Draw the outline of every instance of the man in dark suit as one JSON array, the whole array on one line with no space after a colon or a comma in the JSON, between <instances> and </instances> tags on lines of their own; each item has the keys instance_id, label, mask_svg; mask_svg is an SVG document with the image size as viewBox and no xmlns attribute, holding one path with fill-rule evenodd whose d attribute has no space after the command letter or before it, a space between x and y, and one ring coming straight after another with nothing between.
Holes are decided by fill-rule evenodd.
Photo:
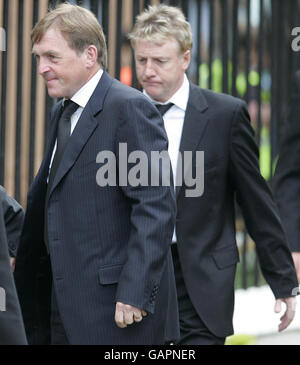
<instances>
[{"instance_id":1,"label":"man in dark suit","mask_svg":"<svg viewBox=\"0 0 300 365\"><path fill-rule=\"evenodd\" d=\"M173 188L169 186L152 186L131 183L133 159L129 164L123 152L125 145L128 154L139 152L149 160L152 151L167 151L167 139L159 113L140 92L128 87L113 79L104 70L106 66L106 45L102 29L94 15L84 8L64 3L47 14L35 27L32 33L33 53L37 59L39 72L45 79L49 95L54 98L63 98L52 110L48 145L39 171L28 193L28 202L24 226L17 258L15 275L29 343L49 343L49 326L51 327L51 344L149 344L162 344L166 335L171 339L179 335L178 309L175 304L170 302L172 296L177 298L170 246L174 221L175 201ZM146 174L154 169L154 173L160 174L159 168L149 162L143 167Z\"/></svg>"},{"instance_id":2,"label":"man in dark suit","mask_svg":"<svg viewBox=\"0 0 300 365\"><path fill-rule=\"evenodd\" d=\"M255 241L262 270L277 300L275 310L280 313L281 302L287 303L287 309L281 320L279 330L286 328L294 317L296 299L294 298L297 281L291 255L287 246L279 217L269 188L260 173L258 163L258 152L245 103L235 98L201 89L189 82L185 74L190 62L192 45L192 36L189 24L180 10L174 7L162 5L151 7L138 17L134 28L129 36L134 50L138 80L153 103L158 103L158 109L166 108L164 116L165 127L169 138L169 152L176 181L177 216L172 248L179 304L181 335L179 344L224 344L225 338L233 333L232 321L234 305L234 282L236 267L239 257L236 241L234 200L235 196L241 207L250 234ZM189 197L191 188L190 181L185 179L190 170L197 178L197 169L201 168L202 160L196 158L199 151L204 151L204 193L200 187L198 196ZM191 151L193 159L186 162L182 157L186 151ZM201 184L201 177L198 173L198 185ZM182 180L182 171L186 172Z\"/></svg>"},{"instance_id":3,"label":"man in dark suit","mask_svg":"<svg viewBox=\"0 0 300 365\"><path fill-rule=\"evenodd\" d=\"M26 345L27 343L22 317L13 277L11 265L14 257L15 257L22 228L24 215L23 209L14 199L7 195L6 190L0 185L0 345Z\"/></svg>"},{"instance_id":4,"label":"man in dark suit","mask_svg":"<svg viewBox=\"0 0 300 365\"><path fill-rule=\"evenodd\" d=\"M276 169L274 182L275 196L279 209L285 230L297 273L298 281L300 284L300 195L300 118L300 70L295 73L295 80L291 103L291 108L285 129L285 133L282 142L280 150L278 163Z\"/></svg>"}]
</instances>

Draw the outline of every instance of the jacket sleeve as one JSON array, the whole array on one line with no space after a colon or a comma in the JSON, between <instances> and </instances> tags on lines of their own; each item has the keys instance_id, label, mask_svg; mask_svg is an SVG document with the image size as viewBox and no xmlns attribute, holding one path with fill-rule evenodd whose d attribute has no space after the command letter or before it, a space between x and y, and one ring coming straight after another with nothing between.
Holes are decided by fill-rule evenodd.
<instances>
[{"instance_id":1,"label":"jacket sleeve","mask_svg":"<svg viewBox=\"0 0 300 365\"><path fill-rule=\"evenodd\" d=\"M16 257L18 247L24 220L24 211L22 207L18 202L8 195L3 187L0 187L0 194L1 198L0 198L2 206L4 217L5 226L8 245L10 257Z\"/></svg>"},{"instance_id":2,"label":"jacket sleeve","mask_svg":"<svg viewBox=\"0 0 300 365\"><path fill-rule=\"evenodd\" d=\"M155 305L155 297L159 287L162 274L166 266L166 262L172 238L175 221L175 196L171 169L169 186L151 186L151 177L155 174L161 175L161 169L151 163L151 151L168 151L167 139L162 120L154 107L145 98L133 98L126 102L122 114L122 122L118 130L117 144L126 143L128 151L128 156L136 151L141 151L148 161L142 164L146 186L135 186L134 181L130 181L130 170L134 164L128 164L128 185L121 188L131 206L131 213L130 217L131 231L128 246L127 260L123 268L119 282L116 299L121 302L132 305L153 313ZM122 156L118 156L119 161Z\"/></svg>"},{"instance_id":3,"label":"jacket sleeve","mask_svg":"<svg viewBox=\"0 0 300 365\"><path fill-rule=\"evenodd\" d=\"M276 169L274 181L274 189L275 197L280 213L288 241L289 246L292 252L300 252L300 117L300 71L297 71L296 78L297 81L293 92L290 112L285 127L284 137L281 145L278 163Z\"/></svg>"},{"instance_id":4,"label":"jacket sleeve","mask_svg":"<svg viewBox=\"0 0 300 365\"><path fill-rule=\"evenodd\" d=\"M292 257L286 242L286 238L275 202L271 191L267 183L260 173L258 159L258 149L254 139L254 133L250 123L250 119L245 102L241 102L237 107L233 121L231 136L230 165L230 176L235 188L237 201L241 207L247 229L255 243L260 264L264 276L271 288L276 298L291 297L294 288L298 287L298 283L293 263Z\"/></svg>"},{"instance_id":5,"label":"jacket sleeve","mask_svg":"<svg viewBox=\"0 0 300 365\"><path fill-rule=\"evenodd\" d=\"M0 204L0 345L23 345L27 344L27 341L19 303L16 291L14 280L9 261L8 248L4 218L5 214L3 210L3 204ZM7 195L1 186L0 191L1 199Z\"/></svg>"}]
</instances>

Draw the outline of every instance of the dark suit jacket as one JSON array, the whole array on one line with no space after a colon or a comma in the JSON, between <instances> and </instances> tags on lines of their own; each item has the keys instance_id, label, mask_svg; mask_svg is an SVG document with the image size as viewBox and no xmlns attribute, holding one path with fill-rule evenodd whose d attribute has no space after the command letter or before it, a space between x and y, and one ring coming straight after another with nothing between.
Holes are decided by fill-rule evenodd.
<instances>
[{"instance_id":1,"label":"dark suit jacket","mask_svg":"<svg viewBox=\"0 0 300 365\"><path fill-rule=\"evenodd\" d=\"M105 71L99 84L84 110L69 141L54 180L48 203L48 220L49 242L54 285L60 313L70 344L154 344L163 343L165 329L168 337L178 337L178 316L176 304L170 302L170 298L175 298L176 291L169 246L171 241L175 218L175 196L173 187L97 186L96 175L101 165L95 163L99 151L110 151L115 154L117 165L116 173L118 178L119 168L119 143L127 143L128 153L138 150L144 151L150 160L151 151L167 150L167 138L163 128L163 122L156 110L141 93L114 80ZM44 205L49 163L55 142L56 126L59 115L60 105L56 105L52 113L50 139L41 167L28 193L28 203L23 232L17 258L15 275L28 336L31 343L48 342L46 329L49 323L49 307L45 298L49 297L49 286L46 273L50 271L42 257L45 253L43 240L44 220ZM124 329L118 328L114 321L115 303L118 301L141 308L148 312L148 316L140 323L136 323ZM172 322L172 327L167 328L167 324ZM150 163L148 169L150 180Z\"/></svg>"},{"instance_id":2,"label":"dark suit jacket","mask_svg":"<svg viewBox=\"0 0 300 365\"><path fill-rule=\"evenodd\" d=\"M18 245L19 245L20 238L24 220L24 211L21 205L15 200L7 194L5 189L0 185L0 203L2 206L3 216L5 224L5 228L10 257L16 257Z\"/></svg>"},{"instance_id":3,"label":"dark suit jacket","mask_svg":"<svg viewBox=\"0 0 300 365\"><path fill-rule=\"evenodd\" d=\"M288 239L289 246L292 252L300 252L300 70L295 74L295 80L291 103L291 107L285 128L284 136L279 153L279 158L275 174L274 185L275 196L277 201L281 216Z\"/></svg>"},{"instance_id":4,"label":"dark suit jacket","mask_svg":"<svg viewBox=\"0 0 300 365\"><path fill-rule=\"evenodd\" d=\"M11 250L15 252L18 244L18 240L22 229L23 217L24 214L21 206L13 199L6 194L6 192L2 186L0 186L0 345L23 345L27 344L23 321L20 308L10 264L9 257L8 244L10 242Z\"/></svg>"},{"instance_id":5,"label":"dark suit jacket","mask_svg":"<svg viewBox=\"0 0 300 365\"><path fill-rule=\"evenodd\" d=\"M236 268L239 257L236 241L235 220L235 196L241 207L248 231L256 243L257 251L264 276L270 285L276 298L292 296L292 288L298 287L292 260L278 214L269 188L259 171L258 160L258 152L245 103L228 95L218 94L191 85L189 101L186 112L181 142L180 151L193 151L193 172L195 177L195 151L205 151L204 182L204 195L191 198L185 196L185 185L177 189L177 211L176 230L179 254L185 283L192 302L201 318L215 335L224 337L233 333L232 320L234 305L234 283Z\"/></svg>"}]
</instances>

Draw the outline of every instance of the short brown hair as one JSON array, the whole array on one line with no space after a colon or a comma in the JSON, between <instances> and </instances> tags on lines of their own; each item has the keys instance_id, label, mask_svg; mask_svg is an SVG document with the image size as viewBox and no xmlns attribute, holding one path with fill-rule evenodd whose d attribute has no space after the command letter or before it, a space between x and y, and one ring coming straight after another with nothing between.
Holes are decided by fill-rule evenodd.
<instances>
[{"instance_id":1,"label":"short brown hair","mask_svg":"<svg viewBox=\"0 0 300 365\"><path fill-rule=\"evenodd\" d=\"M170 38L174 38L177 42L182 53L188 50L191 50L193 44L191 28L181 9L172 6L162 5L151 6L137 17L135 25L129 36L133 49L137 40L147 40L156 43L160 43L166 39Z\"/></svg>"},{"instance_id":2,"label":"short brown hair","mask_svg":"<svg viewBox=\"0 0 300 365\"><path fill-rule=\"evenodd\" d=\"M107 50L105 37L102 28L94 14L90 11L82 7L65 3L60 5L56 8L50 11L36 24L31 33L31 39L33 44L38 43L42 38L48 29L52 27L60 31L65 37L70 47L81 54L89 45L94 45L98 51L98 62L105 70L107 67Z\"/></svg>"}]
</instances>

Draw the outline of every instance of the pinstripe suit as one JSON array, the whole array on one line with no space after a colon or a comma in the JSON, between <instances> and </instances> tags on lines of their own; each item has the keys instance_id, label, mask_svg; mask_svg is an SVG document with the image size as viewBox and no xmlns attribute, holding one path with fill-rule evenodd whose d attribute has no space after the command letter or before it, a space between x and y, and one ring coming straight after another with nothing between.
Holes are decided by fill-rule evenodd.
<instances>
[{"instance_id":1,"label":"pinstripe suit","mask_svg":"<svg viewBox=\"0 0 300 365\"><path fill-rule=\"evenodd\" d=\"M117 167L119 159L118 152L120 143L127 143L128 153L135 150L143 150L149 158L151 151L167 150L167 141L162 122L156 110L141 93L121 84L104 73L95 91L84 110L70 139L53 183L48 204L48 231L53 283L57 296L57 304L68 339L71 344L163 344L165 334L170 339L178 336L178 319L176 300L171 304L171 297L175 298L176 292L169 246L172 238L175 208L175 200L172 187L148 187L114 186L101 187L97 185L96 176L99 166L96 162L96 156L101 151L112 151L116 155ZM30 343L48 343L49 312L50 270L44 260L45 248L43 241L44 217L43 213L48 169L56 135L56 125L59 117L60 103L52 111L49 143L40 170L29 191L25 225L18 253L16 269L16 280L28 336ZM135 323L124 329L118 328L114 321L115 302L117 301L144 309L148 314L141 323ZM173 325L167 328L167 322Z\"/></svg>"}]
</instances>

